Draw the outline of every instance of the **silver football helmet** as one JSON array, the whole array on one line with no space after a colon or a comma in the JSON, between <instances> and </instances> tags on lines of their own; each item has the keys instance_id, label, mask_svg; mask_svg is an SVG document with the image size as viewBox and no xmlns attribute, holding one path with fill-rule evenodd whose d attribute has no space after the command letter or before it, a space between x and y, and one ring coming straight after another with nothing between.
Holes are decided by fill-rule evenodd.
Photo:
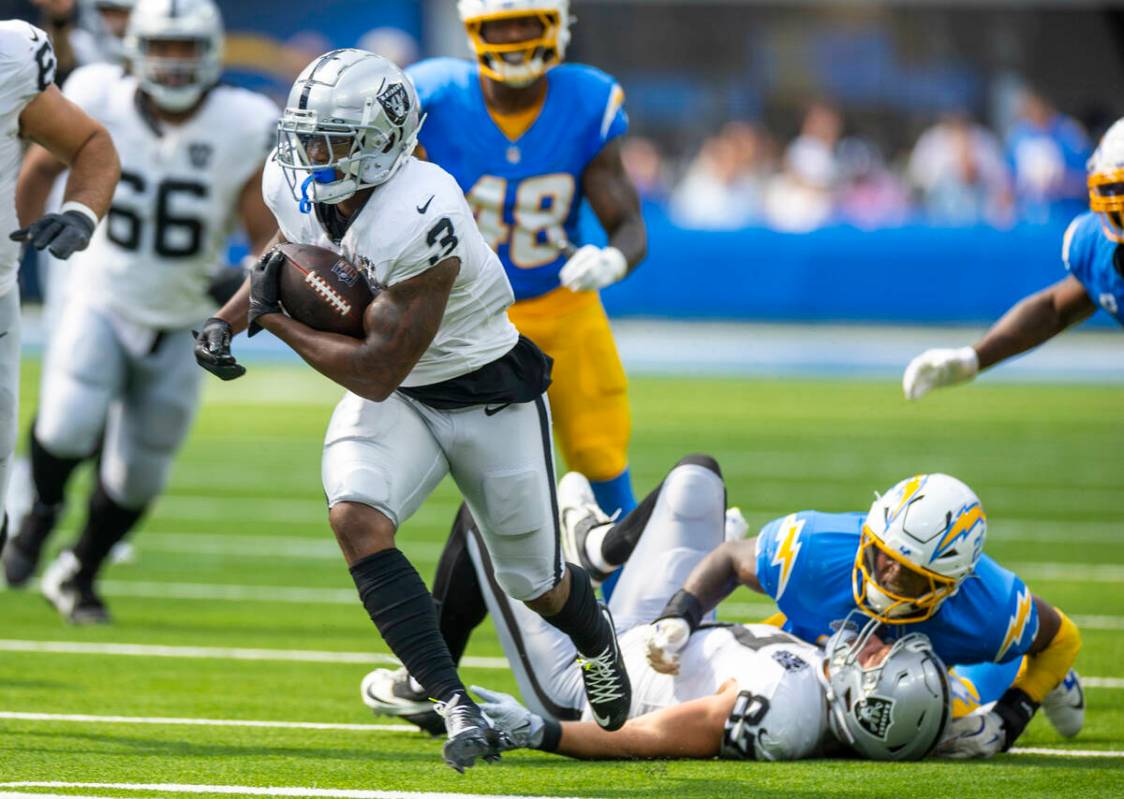
<instances>
[{"instance_id":1,"label":"silver football helmet","mask_svg":"<svg viewBox=\"0 0 1124 799\"><path fill-rule=\"evenodd\" d=\"M868 647L881 624L856 612L851 614L827 643L829 722L835 736L865 757L875 760L919 760L929 754L940 741L950 712L950 691L947 669L933 651L928 638L920 633L909 633L893 642L883 659L864 667L859 658Z\"/></svg>"},{"instance_id":2,"label":"silver football helmet","mask_svg":"<svg viewBox=\"0 0 1124 799\"><path fill-rule=\"evenodd\" d=\"M124 60L124 31L111 29L103 13L119 12L124 14L132 11L136 4L136 0L81 0L78 6L79 29L86 34L96 50L97 60L103 60L110 63L119 63Z\"/></svg>"},{"instance_id":3,"label":"silver football helmet","mask_svg":"<svg viewBox=\"0 0 1124 799\"><path fill-rule=\"evenodd\" d=\"M339 49L318 57L303 70L293 85L278 128L277 160L303 213L311 212L313 202L332 204L342 202L360 190L380 185L390 179L413 153L423 119L414 86L401 69L388 60L373 53L356 49Z\"/></svg>"},{"instance_id":4,"label":"silver football helmet","mask_svg":"<svg viewBox=\"0 0 1124 799\"><path fill-rule=\"evenodd\" d=\"M224 31L221 15L213 0L139 0L131 15L125 40L125 51L142 90L162 109L172 112L183 112L196 104L207 90L217 83L221 75ZM193 57L175 57L157 56L151 52L152 42L183 41L197 43Z\"/></svg>"}]
</instances>

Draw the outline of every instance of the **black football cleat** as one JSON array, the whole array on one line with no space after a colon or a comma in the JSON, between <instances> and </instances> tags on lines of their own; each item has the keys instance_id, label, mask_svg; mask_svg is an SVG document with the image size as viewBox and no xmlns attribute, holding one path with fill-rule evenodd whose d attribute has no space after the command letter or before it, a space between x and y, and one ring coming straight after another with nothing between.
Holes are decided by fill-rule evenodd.
<instances>
[{"instance_id":1,"label":"black football cleat","mask_svg":"<svg viewBox=\"0 0 1124 799\"><path fill-rule=\"evenodd\" d=\"M443 748L443 757L445 762L460 773L474 765L477 757L491 763L499 760L501 751L512 747L506 735L494 728L478 706L462 694L457 694L452 701L439 703L436 710L444 717L448 737Z\"/></svg>"},{"instance_id":2,"label":"black football cleat","mask_svg":"<svg viewBox=\"0 0 1124 799\"><path fill-rule=\"evenodd\" d=\"M563 547L568 561L579 564L589 575L596 588L611 574L601 570L590 560L586 546L588 537L593 530L612 525L613 521L598 506L588 479L578 472L568 472L559 482L557 493Z\"/></svg>"},{"instance_id":3,"label":"black football cleat","mask_svg":"<svg viewBox=\"0 0 1124 799\"><path fill-rule=\"evenodd\" d=\"M361 684L361 695L364 702L376 715L401 718L414 724L434 737L446 735L445 721L435 709L435 703L430 701L426 693L410 676L403 666L398 669L376 669L365 676Z\"/></svg>"},{"instance_id":4,"label":"black football cleat","mask_svg":"<svg viewBox=\"0 0 1124 799\"><path fill-rule=\"evenodd\" d=\"M619 648L611 614L603 603L599 603L600 610L613 633L611 644L598 656L591 658L579 656L577 660L581 668L586 694L594 721L606 731L619 730L628 720L632 696L630 680Z\"/></svg>"},{"instance_id":5,"label":"black football cleat","mask_svg":"<svg viewBox=\"0 0 1124 799\"><path fill-rule=\"evenodd\" d=\"M20 588L27 584L37 569L45 543L53 530L63 509L62 505L48 505L35 503L20 522L18 529L4 549L3 560L4 576L9 587Z\"/></svg>"},{"instance_id":6,"label":"black football cleat","mask_svg":"<svg viewBox=\"0 0 1124 799\"><path fill-rule=\"evenodd\" d=\"M81 565L74 553L65 549L45 570L40 582L40 592L68 623L79 625L110 624L110 616L104 603L94 590L92 579L85 578L80 575Z\"/></svg>"}]
</instances>

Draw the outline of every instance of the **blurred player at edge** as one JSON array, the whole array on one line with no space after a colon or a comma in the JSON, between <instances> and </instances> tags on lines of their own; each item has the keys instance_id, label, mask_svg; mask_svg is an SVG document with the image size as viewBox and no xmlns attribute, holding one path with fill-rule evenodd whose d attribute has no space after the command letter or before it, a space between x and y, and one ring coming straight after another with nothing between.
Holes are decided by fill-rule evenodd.
<instances>
[{"instance_id":1,"label":"blurred player at edge","mask_svg":"<svg viewBox=\"0 0 1124 799\"><path fill-rule=\"evenodd\" d=\"M19 20L0 21L0 226L0 362L0 499L5 495L17 430L17 407L19 371L19 295L16 285L19 257L19 242L27 242L39 250L48 249L56 258L65 258L88 246L96 225L108 209L120 171L118 157L107 130L64 97L54 84L57 61L44 31ZM43 215L20 229L15 204L15 188L25 142L37 142L71 169L62 204L57 212ZM0 523L0 551L7 536L7 516Z\"/></svg>"},{"instance_id":2,"label":"blurred player at edge","mask_svg":"<svg viewBox=\"0 0 1124 799\"><path fill-rule=\"evenodd\" d=\"M1124 119L1117 121L1106 133L1088 165L1088 185L1091 210L1075 218L1064 233L1061 256L1069 276L1048 287L1025 298L1013 307L973 346L926 350L911 361L903 375L903 389L907 399L918 400L935 388L972 380L980 371L1033 348L1091 316L1099 306L1124 326L1124 254L1119 246L1124 240L1124 123Z\"/></svg>"},{"instance_id":3,"label":"blurred player at edge","mask_svg":"<svg viewBox=\"0 0 1124 799\"><path fill-rule=\"evenodd\" d=\"M558 439L567 467L589 476L598 502L607 513L628 512L635 506L627 458L630 424L625 375L597 291L624 278L645 257L647 242L638 197L622 166L619 139L628 129L621 88L609 75L586 65L562 64L572 24L568 0L460 0L458 8L478 63L448 58L429 59L408 69L427 117L419 138L427 157L453 174L468 199L482 234L503 263L517 299L508 314L519 330L554 359L554 382L548 393ZM606 248L578 244L578 218L583 197L587 199L609 237Z\"/></svg>"}]
</instances>

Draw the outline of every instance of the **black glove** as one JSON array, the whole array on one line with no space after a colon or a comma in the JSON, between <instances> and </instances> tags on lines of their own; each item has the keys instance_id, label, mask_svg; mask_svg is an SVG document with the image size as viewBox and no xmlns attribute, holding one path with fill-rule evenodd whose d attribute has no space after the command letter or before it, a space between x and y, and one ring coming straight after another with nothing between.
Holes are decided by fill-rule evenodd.
<instances>
[{"instance_id":1,"label":"black glove","mask_svg":"<svg viewBox=\"0 0 1124 799\"><path fill-rule=\"evenodd\" d=\"M194 352L198 365L225 381L233 380L245 374L246 369L236 361L231 352L232 328L226 321L213 317L204 322L202 332L192 331L195 338Z\"/></svg>"},{"instance_id":2,"label":"black glove","mask_svg":"<svg viewBox=\"0 0 1124 799\"><path fill-rule=\"evenodd\" d=\"M12 240L29 243L39 251L49 247L49 252L57 258L66 260L74 253L87 247L93 234L95 226L88 217L77 211L71 210L64 213L53 213L47 214L27 227L14 232L9 236Z\"/></svg>"},{"instance_id":3,"label":"black glove","mask_svg":"<svg viewBox=\"0 0 1124 799\"><path fill-rule=\"evenodd\" d=\"M252 337L262 329L257 320L262 316L282 312L280 297L280 280L281 270L285 263L285 255L278 249L274 249L261 257L250 273L251 283L248 335Z\"/></svg>"}]
</instances>

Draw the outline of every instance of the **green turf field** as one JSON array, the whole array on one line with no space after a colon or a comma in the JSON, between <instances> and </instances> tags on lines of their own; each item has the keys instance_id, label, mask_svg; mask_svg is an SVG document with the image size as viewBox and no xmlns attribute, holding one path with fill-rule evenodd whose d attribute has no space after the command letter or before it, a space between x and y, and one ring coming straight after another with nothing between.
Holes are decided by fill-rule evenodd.
<instances>
[{"instance_id":1,"label":"green turf field","mask_svg":"<svg viewBox=\"0 0 1124 799\"><path fill-rule=\"evenodd\" d=\"M724 466L732 501L744 509L752 527L790 510L865 510L876 491L915 471L948 471L974 486L990 515L988 552L1021 572L1035 591L1069 612L1084 630L1080 669L1089 680L1087 727L1074 741L1062 740L1038 717L1019 744L1048 752L1010 754L986 763L871 764L858 762L752 763L582 763L534 753L509 753L502 763L458 775L440 763L440 742L390 727L381 732L358 697L359 679L386 651L357 600L326 523L319 481L320 440L337 390L299 367L258 367L236 384L208 381L207 402L166 494L136 539L137 561L112 567L104 587L117 623L101 629L70 629L35 593L0 593L0 782L65 783L62 787L0 787L0 797L34 793L124 797L187 795L186 784L206 795L243 794L267 786L330 790L323 796L416 796L429 792L547 796L774 796L935 797L1124 796L1124 426L1120 422L1124 387L976 385L906 405L895 383L644 380L634 380L634 474L638 495L656 483L673 460L690 451L713 452ZM400 533L400 544L428 579L458 500L446 484ZM513 692L492 628L485 626L470 645L466 680ZM742 590L722 609L725 619L759 620L770 611L761 597ZM166 723L170 719L364 725L327 728ZM36 384L33 365L25 374L23 414L31 414ZM342 789L386 794L341 794Z\"/></svg>"}]
</instances>

